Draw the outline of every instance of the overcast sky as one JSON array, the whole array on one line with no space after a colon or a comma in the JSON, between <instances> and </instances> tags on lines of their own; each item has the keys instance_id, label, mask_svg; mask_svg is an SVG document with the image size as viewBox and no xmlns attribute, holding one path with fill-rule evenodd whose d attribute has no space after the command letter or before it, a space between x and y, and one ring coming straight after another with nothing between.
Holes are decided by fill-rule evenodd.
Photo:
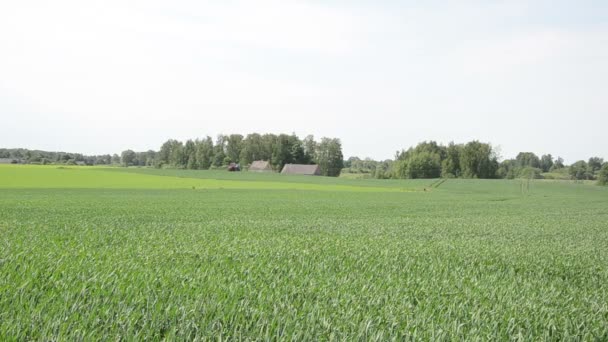
<instances>
[{"instance_id":1,"label":"overcast sky","mask_svg":"<svg viewBox=\"0 0 608 342\"><path fill-rule=\"evenodd\" d=\"M511 0L507 1L289 1L228 1L144 1L111 0L1 1L0 7L0 147L21 147L95 154L116 153L128 148L136 150L158 149L167 138L187 139L222 133L290 133L341 138L345 156L392 158L396 150L427 140L464 142L476 139L499 146L503 158L512 158L521 150L562 156L568 163L595 155L608 159L608 1Z\"/></svg>"}]
</instances>

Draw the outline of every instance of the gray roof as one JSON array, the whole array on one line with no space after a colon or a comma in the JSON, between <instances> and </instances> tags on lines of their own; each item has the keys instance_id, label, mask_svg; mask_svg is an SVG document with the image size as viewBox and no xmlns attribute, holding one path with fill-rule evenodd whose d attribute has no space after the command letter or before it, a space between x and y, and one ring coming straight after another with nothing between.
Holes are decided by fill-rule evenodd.
<instances>
[{"instance_id":1,"label":"gray roof","mask_svg":"<svg viewBox=\"0 0 608 342\"><path fill-rule=\"evenodd\" d=\"M320 169L318 165L293 164L285 164L281 172L282 174L286 174L309 175L319 175L321 174Z\"/></svg>"},{"instance_id":2,"label":"gray roof","mask_svg":"<svg viewBox=\"0 0 608 342\"><path fill-rule=\"evenodd\" d=\"M272 171L272 169L269 162L268 161L264 161L258 160L260 161L255 161L249 166L248 170L250 171L261 172L268 171Z\"/></svg>"}]
</instances>

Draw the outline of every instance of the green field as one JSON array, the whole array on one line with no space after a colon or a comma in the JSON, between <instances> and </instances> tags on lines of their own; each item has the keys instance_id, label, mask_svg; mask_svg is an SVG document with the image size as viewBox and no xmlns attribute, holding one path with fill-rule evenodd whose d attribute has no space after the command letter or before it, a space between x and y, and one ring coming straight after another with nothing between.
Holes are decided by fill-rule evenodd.
<instances>
[{"instance_id":1,"label":"green field","mask_svg":"<svg viewBox=\"0 0 608 342\"><path fill-rule=\"evenodd\" d=\"M313 340L608 340L608 188L560 181L478 180L385 180L287 176L248 173L112 168L0 165L0 340L183 340L204 339Z\"/></svg>"}]
</instances>

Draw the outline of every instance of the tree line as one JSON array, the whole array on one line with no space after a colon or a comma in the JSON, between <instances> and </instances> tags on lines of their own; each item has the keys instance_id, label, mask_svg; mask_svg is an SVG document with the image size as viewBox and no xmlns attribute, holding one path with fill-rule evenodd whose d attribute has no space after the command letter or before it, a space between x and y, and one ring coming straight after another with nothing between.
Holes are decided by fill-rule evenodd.
<instances>
[{"instance_id":1,"label":"tree line","mask_svg":"<svg viewBox=\"0 0 608 342\"><path fill-rule=\"evenodd\" d=\"M119 165L121 161L120 156L117 154L91 155L89 156L78 153L57 152L53 152L38 150L32 150L20 148L10 149L4 148L0 148L0 159L11 159L15 162L33 164L63 164L74 165L78 164L91 165Z\"/></svg>"},{"instance_id":2,"label":"tree line","mask_svg":"<svg viewBox=\"0 0 608 342\"><path fill-rule=\"evenodd\" d=\"M69 164L143 166L160 168L205 169L224 168L231 163L239 163L245 166L256 160L267 160L277 172L287 163L319 165L324 176L339 176L341 172L361 174L366 177L382 179L429 178L552 178L582 180L596 180L603 185L608 184L608 163L598 156L566 165L561 157L555 158L550 154L538 156L531 152L520 152L515 158L499 161L499 156L490 144L476 141L460 144L451 143L444 145L431 141L425 141L407 149L396 152L394 159L378 161L353 157L343 161L341 141L335 138L323 138L318 142L310 135L301 140L294 134L263 134L253 133L246 136L240 134L220 135L214 140L209 136L183 142L171 138L162 144L159 151L136 152L128 149L119 154L109 154L89 156L77 153L56 152L22 149L0 149L0 158L33 164Z\"/></svg>"},{"instance_id":3,"label":"tree line","mask_svg":"<svg viewBox=\"0 0 608 342\"><path fill-rule=\"evenodd\" d=\"M276 171L280 171L285 164L318 164L321 170L321 174L327 176L339 176L343 166L343 158L341 142L336 138L323 138L317 142L311 134L303 139L298 138L295 134L263 134L253 133L246 136L240 134L220 135L214 140L208 136L199 139L182 141L170 139L163 143L158 152L140 155L143 159L138 158L138 153L131 150L122 151L121 162L123 166L153 166L159 168L168 167L172 168L206 170L216 168L223 168L232 163L248 165L257 160L267 160Z\"/></svg>"},{"instance_id":4,"label":"tree line","mask_svg":"<svg viewBox=\"0 0 608 342\"><path fill-rule=\"evenodd\" d=\"M377 161L352 157L345 161L345 172L366 174L374 178L410 179L415 178L500 178L504 179L525 178L553 178L583 180L598 180L598 183L608 184L608 164L598 157L591 157L588 161L582 160L576 162L569 166L564 165L564 160L560 157L555 158L550 154L539 156L531 152L521 152L513 159L506 159L499 162L499 156L490 144L477 141L473 141L463 144L456 144L452 142L445 146L432 141L424 141L415 146L396 152L394 160Z\"/></svg>"}]
</instances>

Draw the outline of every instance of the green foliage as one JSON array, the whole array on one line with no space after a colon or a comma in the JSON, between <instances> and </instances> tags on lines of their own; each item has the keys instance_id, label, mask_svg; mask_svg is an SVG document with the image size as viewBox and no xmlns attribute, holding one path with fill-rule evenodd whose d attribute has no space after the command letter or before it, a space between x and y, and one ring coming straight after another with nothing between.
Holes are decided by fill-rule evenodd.
<instances>
[{"instance_id":1,"label":"green foliage","mask_svg":"<svg viewBox=\"0 0 608 342\"><path fill-rule=\"evenodd\" d=\"M496 172L498 169L498 164L497 159L491 146L488 144L477 141L473 141L468 143L464 146L460 155L460 164L463 177L468 178L492 178L496 177Z\"/></svg>"},{"instance_id":2,"label":"green foliage","mask_svg":"<svg viewBox=\"0 0 608 342\"><path fill-rule=\"evenodd\" d=\"M250 164L254 161L259 160L270 160L271 156L271 152L266 149L265 142L261 134L255 133L247 135L244 141L240 156L240 162L244 165Z\"/></svg>"},{"instance_id":3,"label":"green foliage","mask_svg":"<svg viewBox=\"0 0 608 342\"><path fill-rule=\"evenodd\" d=\"M454 144L454 142L450 142L446 149L445 158L442 162L441 171L441 177L446 178L450 178L459 177L461 173L460 158L461 151L464 146Z\"/></svg>"},{"instance_id":4,"label":"green foliage","mask_svg":"<svg viewBox=\"0 0 608 342\"><path fill-rule=\"evenodd\" d=\"M595 157L590 157L587 163L588 170L590 173L594 173L598 171L602 168L603 160L603 158Z\"/></svg>"},{"instance_id":5,"label":"green foliage","mask_svg":"<svg viewBox=\"0 0 608 342\"><path fill-rule=\"evenodd\" d=\"M343 167L343 156L341 147L341 143L339 139L322 138L320 143L316 147L316 156L315 158L321 170L321 174L325 176L338 177L340 174Z\"/></svg>"},{"instance_id":6,"label":"green foliage","mask_svg":"<svg viewBox=\"0 0 608 342\"><path fill-rule=\"evenodd\" d=\"M239 163L239 159L243 148L243 136L239 134L232 134L227 136L226 143L226 155L228 158L229 162Z\"/></svg>"},{"instance_id":7,"label":"green foliage","mask_svg":"<svg viewBox=\"0 0 608 342\"><path fill-rule=\"evenodd\" d=\"M540 168L541 168L543 172L549 172L552 168L554 165L554 163L553 158L551 154L546 154L548 155L543 155L540 160Z\"/></svg>"},{"instance_id":8,"label":"green foliage","mask_svg":"<svg viewBox=\"0 0 608 342\"><path fill-rule=\"evenodd\" d=\"M244 138L241 134L219 135L214 144L210 137L200 140L188 140L184 143L171 139L162 145L159 152L151 156L146 155L145 163L139 163L134 165L154 165L160 167L195 169L201 169L206 170L212 168L217 169L222 168L231 163L239 163L245 166L256 160L268 160L275 170L281 170L286 163L305 164L317 163L317 144L312 136L308 136L302 141L294 134L289 135L283 134L278 135L253 133Z\"/></svg>"},{"instance_id":9,"label":"green foliage","mask_svg":"<svg viewBox=\"0 0 608 342\"><path fill-rule=\"evenodd\" d=\"M216 142L214 146L214 154L212 166L219 167L225 166L229 164L230 160L225 154L226 144L226 139L224 135L218 135Z\"/></svg>"},{"instance_id":10,"label":"green foliage","mask_svg":"<svg viewBox=\"0 0 608 342\"><path fill-rule=\"evenodd\" d=\"M182 152L183 156L183 157L186 161L185 165L187 169L196 169L198 168L196 156L196 147L195 142L190 139L185 142Z\"/></svg>"},{"instance_id":11,"label":"green foliage","mask_svg":"<svg viewBox=\"0 0 608 342\"><path fill-rule=\"evenodd\" d=\"M580 160L569 166L569 173L572 179L581 180L589 180L594 179L594 175L592 171L593 170L588 167L588 165L584 160Z\"/></svg>"},{"instance_id":12,"label":"green foliage","mask_svg":"<svg viewBox=\"0 0 608 342\"><path fill-rule=\"evenodd\" d=\"M597 180L597 184L603 186L608 185L608 162L604 163L598 174Z\"/></svg>"},{"instance_id":13,"label":"green foliage","mask_svg":"<svg viewBox=\"0 0 608 342\"><path fill-rule=\"evenodd\" d=\"M134 151L130 150L126 150L122 152L121 157L121 165L125 167L134 165L136 160L136 155Z\"/></svg>"},{"instance_id":14,"label":"green foliage","mask_svg":"<svg viewBox=\"0 0 608 342\"><path fill-rule=\"evenodd\" d=\"M441 176L442 172L442 162L446 159L447 153L446 148L433 141L425 141L406 151L404 150L398 153L394 169L394 175L397 178L437 178ZM455 166L447 163L454 162L452 154L450 161L446 163L446 167L452 168ZM459 171L451 169L450 171L457 173Z\"/></svg>"},{"instance_id":15,"label":"green foliage","mask_svg":"<svg viewBox=\"0 0 608 342\"><path fill-rule=\"evenodd\" d=\"M392 168L392 176L396 178L436 178L440 177L449 178L459 177L470 178L495 178L498 168L498 163L497 158L490 145L476 141L469 142L465 145L457 145L452 142L446 147L433 141L427 142L425 141L412 148L397 153L395 162Z\"/></svg>"},{"instance_id":16,"label":"green foliage","mask_svg":"<svg viewBox=\"0 0 608 342\"><path fill-rule=\"evenodd\" d=\"M205 170L209 169L213 162L213 154L214 148L212 138L208 136L201 140L195 140L196 150L196 164L199 169Z\"/></svg>"},{"instance_id":17,"label":"green foliage","mask_svg":"<svg viewBox=\"0 0 608 342\"><path fill-rule=\"evenodd\" d=\"M520 152L516 157L515 162L516 160L516 166L521 167L541 168L541 163L539 158L534 153L530 152Z\"/></svg>"},{"instance_id":18,"label":"green foliage","mask_svg":"<svg viewBox=\"0 0 608 342\"><path fill-rule=\"evenodd\" d=\"M438 178L441 174L441 160L439 154L427 151L413 151L407 154L406 159L397 161L396 166L396 173L399 178Z\"/></svg>"},{"instance_id":19,"label":"green foliage","mask_svg":"<svg viewBox=\"0 0 608 342\"><path fill-rule=\"evenodd\" d=\"M565 167L563 158L559 157L554 161L554 162L553 166L550 169L550 171L558 170L566 168Z\"/></svg>"}]
</instances>

